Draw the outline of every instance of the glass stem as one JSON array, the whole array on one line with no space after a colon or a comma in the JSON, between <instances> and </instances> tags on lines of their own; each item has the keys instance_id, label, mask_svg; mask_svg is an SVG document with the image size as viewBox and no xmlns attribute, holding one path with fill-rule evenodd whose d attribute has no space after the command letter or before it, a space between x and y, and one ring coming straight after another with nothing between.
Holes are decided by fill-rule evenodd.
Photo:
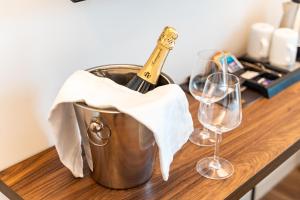
<instances>
[{"instance_id":1,"label":"glass stem","mask_svg":"<svg viewBox=\"0 0 300 200\"><path fill-rule=\"evenodd\" d=\"M209 137L208 129L204 127L203 128L203 129L202 133L205 139Z\"/></svg>"},{"instance_id":2,"label":"glass stem","mask_svg":"<svg viewBox=\"0 0 300 200\"><path fill-rule=\"evenodd\" d=\"M215 132L215 146L214 153L214 157L213 157L215 162L214 166L217 168L220 168L221 167L219 161L219 153L220 143L222 139L222 133L220 132Z\"/></svg>"}]
</instances>

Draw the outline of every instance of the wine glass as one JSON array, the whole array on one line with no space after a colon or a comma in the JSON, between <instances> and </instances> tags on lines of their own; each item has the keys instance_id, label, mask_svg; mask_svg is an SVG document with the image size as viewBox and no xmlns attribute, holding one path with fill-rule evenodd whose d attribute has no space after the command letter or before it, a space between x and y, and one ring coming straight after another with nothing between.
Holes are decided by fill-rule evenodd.
<instances>
[{"instance_id":1,"label":"wine glass","mask_svg":"<svg viewBox=\"0 0 300 200\"><path fill-rule=\"evenodd\" d=\"M193 66L189 82L189 90L193 97L197 100L204 103L207 99L202 95L206 79L211 73L222 71L220 72L227 73L227 66L225 54L223 52L215 50L203 50L198 52L196 64ZM215 138L214 133L205 128L201 129L196 127L193 132L189 138L190 142L199 146L213 146L215 142Z\"/></svg>"},{"instance_id":2,"label":"wine glass","mask_svg":"<svg viewBox=\"0 0 300 200\"><path fill-rule=\"evenodd\" d=\"M227 132L234 129L240 125L242 117L241 96L239 79L235 75L226 73L214 73L207 78L203 92L203 95L208 99L212 99L202 103L198 114L201 124L208 129L216 133L215 136L215 147L214 156L205 158L199 161L196 166L196 170L203 176L212 179L224 179L229 177L233 174L234 170L233 166L230 162L223 158L219 158L219 147L223 132Z\"/></svg>"}]
</instances>

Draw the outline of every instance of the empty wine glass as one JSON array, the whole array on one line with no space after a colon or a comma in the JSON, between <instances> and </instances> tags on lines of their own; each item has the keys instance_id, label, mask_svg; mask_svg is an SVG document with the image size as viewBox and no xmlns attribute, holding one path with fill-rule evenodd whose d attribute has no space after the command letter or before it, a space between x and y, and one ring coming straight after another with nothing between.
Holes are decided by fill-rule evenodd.
<instances>
[{"instance_id":1,"label":"empty wine glass","mask_svg":"<svg viewBox=\"0 0 300 200\"><path fill-rule=\"evenodd\" d=\"M211 74L215 72L220 72L226 73L227 69L226 57L223 52L214 50L203 50L199 52L198 51L196 64L193 66L192 71L190 77L189 86L189 90L195 99L202 102L209 100L202 95L206 79ZM213 146L215 142L215 138L214 133L205 128L201 129L196 127L191 135L190 134L189 141L199 146Z\"/></svg>"},{"instance_id":2,"label":"empty wine glass","mask_svg":"<svg viewBox=\"0 0 300 200\"><path fill-rule=\"evenodd\" d=\"M219 158L219 149L222 133L227 132L234 129L240 125L242 117L241 99L240 86L239 79L235 75L226 73L214 73L207 78L203 92L203 96L208 99L211 99L211 101L202 102L201 107L199 111L199 118L202 125L208 129L216 133L215 136L215 147L214 156L205 158L197 162L196 170L203 176L212 179L224 179L229 177L233 174L234 170L233 165L228 161L223 158Z\"/></svg>"}]
</instances>

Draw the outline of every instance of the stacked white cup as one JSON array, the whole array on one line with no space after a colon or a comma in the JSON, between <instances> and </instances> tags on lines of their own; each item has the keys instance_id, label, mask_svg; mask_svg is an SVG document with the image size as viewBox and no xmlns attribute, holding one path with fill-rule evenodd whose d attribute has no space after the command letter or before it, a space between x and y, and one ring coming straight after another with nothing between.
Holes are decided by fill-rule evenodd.
<instances>
[{"instance_id":1,"label":"stacked white cup","mask_svg":"<svg viewBox=\"0 0 300 200\"><path fill-rule=\"evenodd\" d=\"M264 23L256 23L251 26L251 30L248 43L247 54L251 57L258 60L262 60L267 58L269 54L270 45L271 43L272 35L274 31L274 27L272 25Z\"/></svg>"},{"instance_id":2,"label":"stacked white cup","mask_svg":"<svg viewBox=\"0 0 300 200\"><path fill-rule=\"evenodd\" d=\"M268 59L271 65L272 65L289 69L293 67L295 63L297 51L298 41L298 33L292 29L286 28L279 28L275 30L273 26L269 24L263 23L256 23L251 26L251 30L248 43L247 51L247 55L252 58L256 60L260 61Z\"/></svg>"},{"instance_id":3,"label":"stacked white cup","mask_svg":"<svg viewBox=\"0 0 300 200\"><path fill-rule=\"evenodd\" d=\"M269 59L271 65L282 67L292 67L295 63L297 51L298 41L298 33L295 31L291 29L287 28L281 28L276 30L273 34L272 42Z\"/></svg>"}]
</instances>

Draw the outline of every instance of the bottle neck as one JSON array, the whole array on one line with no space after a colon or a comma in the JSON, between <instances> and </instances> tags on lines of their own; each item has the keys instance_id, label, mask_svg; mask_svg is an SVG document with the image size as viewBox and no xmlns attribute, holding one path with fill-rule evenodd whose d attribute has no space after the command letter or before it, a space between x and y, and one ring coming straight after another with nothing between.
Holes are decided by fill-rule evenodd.
<instances>
[{"instance_id":1,"label":"bottle neck","mask_svg":"<svg viewBox=\"0 0 300 200\"><path fill-rule=\"evenodd\" d=\"M158 43L156 47L147 61L143 68L139 71L137 75L141 78L154 85L156 84L161 72L163 65L168 54L170 50L170 49L167 48Z\"/></svg>"}]
</instances>

